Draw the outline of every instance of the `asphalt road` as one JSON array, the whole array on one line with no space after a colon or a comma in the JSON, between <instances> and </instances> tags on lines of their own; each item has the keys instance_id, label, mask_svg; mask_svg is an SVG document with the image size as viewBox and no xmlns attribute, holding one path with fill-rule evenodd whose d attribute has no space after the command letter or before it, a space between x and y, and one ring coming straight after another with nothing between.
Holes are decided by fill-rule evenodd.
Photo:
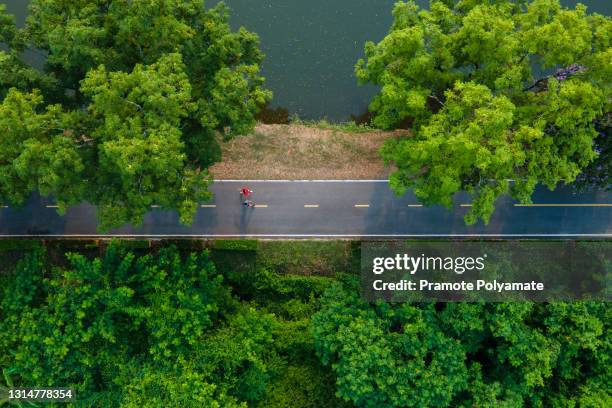
<instances>
[{"instance_id":1,"label":"asphalt road","mask_svg":"<svg viewBox=\"0 0 612 408\"><path fill-rule=\"evenodd\" d=\"M23 208L0 207L0 237L141 237L160 238L183 237L257 237L261 238L424 237L567 237L612 238L612 193L599 192L574 195L569 188L561 188L552 192L540 188L533 197L534 205L521 206L506 198L500 200L489 224L465 225L463 217L469 208L469 197L459 194L453 209L420 206L412 193L397 198L383 181L272 181L246 182L254 192L255 209L242 207L238 191L245 182L237 181L214 182L212 187L215 197L214 202L202 204L191 227L181 226L175 213L152 208L141 227L126 226L101 235L97 230L95 207L84 204L70 208L65 216L59 216L52 204L46 199L34 198Z\"/></svg>"}]
</instances>

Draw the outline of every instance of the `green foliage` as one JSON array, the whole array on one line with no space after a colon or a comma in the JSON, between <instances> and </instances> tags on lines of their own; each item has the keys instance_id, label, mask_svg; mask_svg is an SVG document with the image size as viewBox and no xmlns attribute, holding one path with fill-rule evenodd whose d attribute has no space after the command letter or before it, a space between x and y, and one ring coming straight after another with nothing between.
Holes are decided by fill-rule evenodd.
<instances>
[{"instance_id":1,"label":"green foliage","mask_svg":"<svg viewBox=\"0 0 612 408\"><path fill-rule=\"evenodd\" d=\"M103 230L114 225L116 217L137 224L153 204L178 210L184 223L189 223L200 201L211 199L211 194L207 191L208 177L201 177L199 169L185 169L187 159L181 139L181 119L187 116L195 108L191 102L191 88L180 54L167 54L148 67L137 65L131 74L107 72L104 66L89 72L82 84L81 91L92 99L89 109L94 120L98 123L92 135L97 142L99 164L96 170L100 184L98 190L92 193L96 197Z\"/></svg>"},{"instance_id":2,"label":"green foliage","mask_svg":"<svg viewBox=\"0 0 612 408\"><path fill-rule=\"evenodd\" d=\"M337 394L357 406L396 407L438 407L450 406L467 407L480 406L487 407L544 406L556 407L577 406L603 406L611 399L607 382L610 377L609 359L610 345L607 333L610 323L610 310L606 303L585 302L540 304L532 303L450 303L438 305L430 304L368 304L359 299L356 288L349 289L338 284L328 290L321 302L321 310L314 316L312 325L317 352L322 362L333 369L337 377Z\"/></svg>"},{"instance_id":3,"label":"green foliage","mask_svg":"<svg viewBox=\"0 0 612 408\"><path fill-rule=\"evenodd\" d=\"M297 116L292 116L290 123L315 128L350 133L366 133L376 131L377 129L366 124L359 124L354 121L342 122L338 123L334 122L330 122L326 119L322 119L317 121L302 120Z\"/></svg>"},{"instance_id":4,"label":"green foliage","mask_svg":"<svg viewBox=\"0 0 612 408\"><path fill-rule=\"evenodd\" d=\"M217 250L245 251L256 251L258 247L258 240L214 240L214 248Z\"/></svg>"},{"instance_id":5,"label":"green foliage","mask_svg":"<svg viewBox=\"0 0 612 408\"><path fill-rule=\"evenodd\" d=\"M35 190L44 195L55 194L63 205L77 203L76 198L84 193L78 176L84 169L84 164L76 146L71 138L63 132L61 122L66 119L59 105L49 105L39 114L42 97L37 90L26 94L12 88L0 106L0 131L3 135L0 144L0 201L21 205Z\"/></svg>"},{"instance_id":6,"label":"green foliage","mask_svg":"<svg viewBox=\"0 0 612 408\"><path fill-rule=\"evenodd\" d=\"M12 251L16 250L23 251L27 251L35 249L38 249L42 247L41 241L30 240L12 239L2 239L0 242L0 251Z\"/></svg>"},{"instance_id":7,"label":"green foliage","mask_svg":"<svg viewBox=\"0 0 612 408\"><path fill-rule=\"evenodd\" d=\"M281 359L276 367L276 375L271 377L265 394L256 406L265 407L291 408L298 407L338 407L345 406L335 395L334 376L330 369L321 365L316 357L314 340L310 331L311 317L319 308L319 300L325 289L333 283L333 279L310 276L289 276L280 274L261 268L253 278L252 297L256 304L265 305L265 310L274 314L278 322L273 329L276 351Z\"/></svg>"},{"instance_id":8,"label":"green foliage","mask_svg":"<svg viewBox=\"0 0 612 408\"><path fill-rule=\"evenodd\" d=\"M598 137L594 140L595 145L595 149L598 154L597 158L581 173L576 182L576 187L580 190L591 189L612 190L612 112L608 112L606 116L596 121L596 129L599 133Z\"/></svg>"},{"instance_id":9,"label":"green foliage","mask_svg":"<svg viewBox=\"0 0 612 408\"><path fill-rule=\"evenodd\" d=\"M320 296L324 291L332 282L329 278L317 276L282 275L273 272L267 269L259 269L253 277L253 286L259 294L264 297L266 296L272 299L298 299L306 301L312 296Z\"/></svg>"},{"instance_id":10,"label":"green foliage","mask_svg":"<svg viewBox=\"0 0 612 408\"><path fill-rule=\"evenodd\" d=\"M203 381L200 373L196 371L184 370L177 373L171 372L161 372L155 369L147 367L141 371L125 389L126 395L121 403L121 407L128 408L153 407L160 408L172 406L191 408L207 407L214 408L246 408L246 403L240 403L224 394L215 395L217 387L213 384Z\"/></svg>"},{"instance_id":11,"label":"green foliage","mask_svg":"<svg viewBox=\"0 0 612 408\"><path fill-rule=\"evenodd\" d=\"M98 205L101 230L120 226L127 221L138 225L151 205L177 210L183 223L191 223L199 202L210 199L208 166L219 160L221 151L215 136L219 131L227 137L249 132L255 124L255 115L272 95L264 89L258 66L262 59L257 36L243 29L231 31L227 9L222 3L207 9L202 1L150 0L134 2L122 0L87 1L33 0L25 29L18 29L3 5L0 9L0 42L7 44L9 50L0 52L0 94L2 98L0 128L0 200L17 205L34 192L56 197L61 212L69 205L83 201ZM34 48L44 51L47 56L44 72L38 72L21 61L22 50Z\"/></svg>"},{"instance_id":12,"label":"green foliage","mask_svg":"<svg viewBox=\"0 0 612 408\"><path fill-rule=\"evenodd\" d=\"M465 190L473 197L473 204L465 219L471 225L480 218L488 223L498 197L506 193L527 204L536 186L542 184L552 189L560 182L571 183L596 157L593 141L597 135L596 121L611 111L612 21L609 17L588 14L582 4L571 10L561 7L558 0L509 1L451 1L431 0L429 11L421 10L413 1L397 2L393 11L394 21L389 33L379 44L368 42L365 47L366 59L357 62L356 73L361 83L373 83L382 87L369 108L375 115L374 124L383 128L394 128L409 120L414 123L414 136L388 142L382 150L383 158L399 168L391 177L391 187L400 194L411 188L423 203L451 206L454 193Z\"/></svg>"},{"instance_id":13,"label":"green foliage","mask_svg":"<svg viewBox=\"0 0 612 408\"><path fill-rule=\"evenodd\" d=\"M52 256L38 247L0 277L0 366L8 386L68 386L76 389L80 407L328 407L361 406L384 407L596 407L610 405L610 309L607 303L587 302L563 303L521 303L369 304L360 299L358 276L351 274L328 277L281 274L279 270L262 268L249 276L250 284L241 281L240 291L226 278L235 266L228 265L222 274L212 263L207 251L195 255L171 245L137 255L128 246L114 241L100 258L71 252L65 262L52 261ZM238 255L241 251L217 251Z\"/></svg>"},{"instance_id":14,"label":"green foliage","mask_svg":"<svg viewBox=\"0 0 612 408\"><path fill-rule=\"evenodd\" d=\"M37 248L0 279L3 285L0 294L0 369L5 369L16 387L34 384L49 386L60 384L76 389L80 406L93 407L165 407L169 406L202 407L289 406L293 407L336 406L332 372L318 362L314 353L314 341L309 331L311 315L318 309L317 300L332 281L329 277L285 276L265 270L250 278L251 283L243 288L242 299L230 296L230 288L212 263L207 251L196 255L182 252L172 245L153 251L129 242L112 242L102 257L87 257L81 253L69 253L64 266L55 266L42 248ZM59 251L67 246L63 244L48 251ZM240 251L213 250L237 255ZM229 275L233 266L227 265L224 274Z\"/></svg>"},{"instance_id":15,"label":"green foliage","mask_svg":"<svg viewBox=\"0 0 612 408\"><path fill-rule=\"evenodd\" d=\"M323 276L333 276L338 273L359 271L359 265L360 261L359 254L354 252L354 247L360 244L347 241L308 241L304 240L290 241L263 241L259 242L258 255L258 266L286 274L312 275Z\"/></svg>"},{"instance_id":16,"label":"green foliage","mask_svg":"<svg viewBox=\"0 0 612 408\"><path fill-rule=\"evenodd\" d=\"M26 39L23 32L18 29L15 24L14 17L7 12L5 4L0 4L0 43L6 49L0 50L0 85L0 99L4 99L11 87L15 87L20 90L26 91L35 88L39 88L50 92L56 84L53 77L40 72L22 62L20 57L26 45Z\"/></svg>"},{"instance_id":17,"label":"green foliage","mask_svg":"<svg viewBox=\"0 0 612 408\"><path fill-rule=\"evenodd\" d=\"M119 377L132 378L123 371L150 364L158 370L173 370L184 376L192 375L181 371L187 364L195 347L206 332L212 329L230 303L229 294L221 285L222 278L215 273L214 267L206 254L189 256L183 260L173 248L164 249L158 254L138 258L114 243L108 249L104 258L91 260L77 254L69 254L70 269L46 270L43 254L39 253L29 256L18 266L12 283L2 290L0 348L11 352L2 354L2 366L10 369L19 385L36 384L51 386L61 384L75 387L82 400L116 402L120 395L116 387Z\"/></svg>"},{"instance_id":18,"label":"green foliage","mask_svg":"<svg viewBox=\"0 0 612 408\"><path fill-rule=\"evenodd\" d=\"M219 331L205 341L200 349L199 359L204 367L211 372L211 381L216 384L228 384L232 390L232 394L241 400L253 402L259 400L264 393L269 379L274 373L274 368L276 356L274 351L272 330L277 323L272 315L263 313L251 308L247 308L232 317L227 327Z\"/></svg>"},{"instance_id":19,"label":"green foliage","mask_svg":"<svg viewBox=\"0 0 612 408\"><path fill-rule=\"evenodd\" d=\"M333 375L324 368L316 365L299 365L295 366L289 366L278 376L278 380L271 383L266 397L257 406L263 408L331 408L349 406L336 398L334 394L335 391Z\"/></svg>"}]
</instances>

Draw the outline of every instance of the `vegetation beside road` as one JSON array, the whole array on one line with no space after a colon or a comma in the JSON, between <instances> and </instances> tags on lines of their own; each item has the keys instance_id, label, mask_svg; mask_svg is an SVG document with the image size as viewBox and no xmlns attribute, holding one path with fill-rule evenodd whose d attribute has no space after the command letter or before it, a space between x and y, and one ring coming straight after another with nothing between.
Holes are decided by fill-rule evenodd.
<instances>
[{"instance_id":1,"label":"vegetation beside road","mask_svg":"<svg viewBox=\"0 0 612 408\"><path fill-rule=\"evenodd\" d=\"M374 125L388 130L410 123L414 131L412 137L387 142L382 155L399 169L391 176L391 185L399 194L411 189L424 204L440 204L450 207L455 193L466 190L472 197L472 206L466 216L466 223L488 222L499 197L507 193L523 203L529 203L536 186L542 184L553 190L559 183L571 184L585 171L582 180L606 188L610 187L609 118L612 107L612 18L588 12L582 3L571 9L561 6L559 0L501 1L431 1L429 9L421 9L413 0L397 2L393 10L394 21L387 36L378 43L368 42L365 46L365 57L356 64L355 72L361 83L370 83L380 86L380 91L370 104Z\"/></svg>"},{"instance_id":2,"label":"vegetation beside road","mask_svg":"<svg viewBox=\"0 0 612 408\"><path fill-rule=\"evenodd\" d=\"M352 125L334 125L327 123L318 122L305 124L301 123L287 124L258 124L252 133L221 143L222 153L222 160L209 168L215 179L386 179L393 168L386 166L378 151L386 140L408 132L385 132ZM354 128L361 129L355 133Z\"/></svg>"},{"instance_id":3,"label":"vegetation beside road","mask_svg":"<svg viewBox=\"0 0 612 408\"><path fill-rule=\"evenodd\" d=\"M55 197L61 212L71 205L86 201L97 205L101 231L127 223L139 224L152 205L177 211L183 223L190 225L199 203L210 199L208 166L219 159L218 133L227 138L252 131L258 110L272 98L259 73L262 57L258 37L245 29L231 30L228 10L223 3L207 8L202 0L92 1L31 0L26 26L19 29L4 5L0 4L0 131L0 203L17 207L35 193ZM46 57L43 70L36 69L23 58L25 51L42 52Z\"/></svg>"},{"instance_id":4,"label":"vegetation beside road","mask_svg":"<svg viewBox=\"0 0 612 408\"><path fill-rule=\"evenodd\" d=\"M77 389L78 406L284 407L436 407L561 406L602 407L610 404L610 308L606 302L544 303L520 303L368 304L358 297L359 244L355 242L254 241L180 242L176 245L158 242L132 241L100 246L91 242L87 248L59 257L60 248L85 247L83 243L66 243L23 250L21 263L0 275L0 366L6 378L16 386L68 386ZM297 252L308 273L296 275L300 268L291 256ZM8 247L0 257L14 250Z\"/></svg>"},{"instance_id":5,"label":"vegetation beside road","mask_svg":"<svg viewBox=\"0 0 612 408\"><path fill-rule=\"evenodd\" d=\"M263 59L257 35L242 28L234 31L229 24L229 11L222 3L206 8L202 0L164 0L131 2L107 0L94 4L88 1L32 0L25 27L18 27L4 5L0 5L0 155L0 205L20 206L33 194L54 197L61 213L69 206L86 201L96 205L102 231L128 223L138 225L152 205L179 212L181 222L190 225L199 203L210 199L210 178L271 179L366 179L391 177L391 186L400 194L412 188L422 203L451 205L453 194L465 190L474 197L466 221L489 220L498 197L506 193L526 204L538 184L553 188L560 182L570 183L577 179L580 186L609 189L612 164L610 125L612 45L612 19L589 13L582 5L567 10L557 0L479 1L432 0L429 8L421 11L414 1L399 1L394 8L394 22L383 41L365 44L365 57L355 67L359 81L381 87L366 113L353 118L356 122L301 121L284 108L269 109L271 96L259 71ZM44 54L44 65L38 70L24 57L29 51ZM288 125L255 125L257 120L282 122ZM376 129L411 129L386 133Z\"/></svg>"}]
</instances>

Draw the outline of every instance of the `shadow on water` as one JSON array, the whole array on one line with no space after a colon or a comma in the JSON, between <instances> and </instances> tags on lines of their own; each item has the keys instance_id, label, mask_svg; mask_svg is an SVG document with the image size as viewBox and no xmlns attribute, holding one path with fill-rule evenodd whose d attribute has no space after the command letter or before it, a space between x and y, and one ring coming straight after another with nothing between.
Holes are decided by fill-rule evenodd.
<instances>
[{"instance_id":1,"label":"shadow on water","mask_svg":"<svg viewBox=\"0 0 612 408\"><path fill-rule=\"evenodd\" d=\"M269 103L265 105L256 116L256 120L262 123L267 124L290 124L290 114L288 108L280 107L272 108Z\"/></svg>"},{"instance_id":2,"label":"shadow on water","mask_svg":"<svg viewBox=\"0 0 612 408\"><path fill-rule=\"evenodd\" d=\"M356 115L352 114L350 115L351 121L355 122L358 125L364 125L368 126L372 124L373 116L373 114L367 109L361 113Z\"/></svg>"}]
</instances>

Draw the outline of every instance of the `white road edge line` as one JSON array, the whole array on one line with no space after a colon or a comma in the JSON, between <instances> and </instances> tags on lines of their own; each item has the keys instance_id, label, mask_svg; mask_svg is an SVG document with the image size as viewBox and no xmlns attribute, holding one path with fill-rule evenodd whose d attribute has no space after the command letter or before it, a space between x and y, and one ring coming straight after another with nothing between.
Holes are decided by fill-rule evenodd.
<instances>
[{"instance_id":1,"label":"white road edge line","mask_svg":"<svg viewBox=\"0 0 612 408\"><path fill-rule=\"evenodd\" d=\"M202 208L216 208L216 205L214 204L204 204L199 206Z\"/></svg>"},{"instance_id":2,"label":"white road edge line","mask_svg":"<svg viewBox=\"0 0 612 408\"><path fill-rule=\"evenodd\" d=\"M514 207L612 207L612 204L604 203L589 203L591 204L585 203L586 204L578 203L548 203L550 204L542 203L535 203L531 204L514 204Z\"/></svg>"},{"instance_id":3,"label":"white road edge line","mask_svg":"<svg viewBox=\"0 0 612 408\"><path fill-rule=\"evenodd\" d=\"M322 183L389 183L389 179L216 179L212 181L215 183L234 183L241 182L248 183L246 182L252 183L261 182L278 183L297 182L301 183L305 182ZM513 182L516 180L511 179L506 179L506 181Z\"/></svg>"},{"instance_id":4,"label":"white road edge line","mask_svg":"<svg viewBox=\"0 0 612 408\"><path fill-rule=\"evenodd\" d=\"M70 237L93 238L111 238L115 237L124 238L171 238L182 237L189 238L242 237L258 237L262 238L269 237L279 238L310 237L354 238L367 237L438 237L442 238L463 237L599 237L612 238L612 233L608 234L577 234L572 234L163 234L159 235L151 234L114 234L110 235L96 234L67 234L63 235L59 234L7 235L0 234L0 239L4 238L51 237Z\"/></svg>"},{"instance_id":5,"label":"white road edge line","mask_svg":"<svg viewBox=\"0 0 612 408\"><path fill-rule=\"evenodd\" d=\"M225 180L214 180L214 183L235 183L239 182L246 183L287 183L291 182L302 183L308 182L315 183L387 183L390 181L386 179L372 179L368 180L352 179L332 179L328 180L320 179L315 179L311 180L305 179L296 180L284 179L280 179L276 180L272 179L255 179L251 180L243 179L227 179Z\"/></svg>"}]
</instances>

